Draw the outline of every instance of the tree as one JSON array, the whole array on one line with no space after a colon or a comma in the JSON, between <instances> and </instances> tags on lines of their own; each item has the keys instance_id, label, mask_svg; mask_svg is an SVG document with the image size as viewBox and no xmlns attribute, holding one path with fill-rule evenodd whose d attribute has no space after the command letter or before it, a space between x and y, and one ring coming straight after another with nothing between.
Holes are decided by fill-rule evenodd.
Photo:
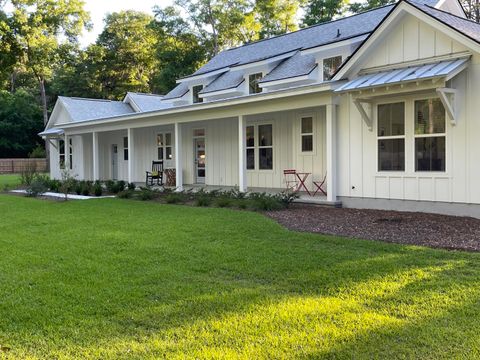
<instances>
[{"instance_id":1,"label":"tree","mask_svg":"<svg viewBox=\"0 0 480 360\"><path fill-rule=\"evenodd\" d=\"M319 23L327 22L332 20L336 16L343 14L347 1L345 0L310 0L303 6L304 14L302 21L302 27L310 26Z\"/></svg>"},{"instance_id":2,"label":"tree","mask_svg":"<svg viewBox=\"0 0 480 360\"><path fill-rule=\"evenodd\" d=\"M298 0L256 0L255 9L256 16L261 26L259 33L259 37L262 39L281 34L297 30L298 29L297 16L300 5Z\"/></svg>"},{"instance_id":3,"label":"tree","mask_svg":"<svg viewBox=\"0 0 480 360\"><path fill-rule=\"evenodd\" d=\"M480 23L480 0L461 0L461 4L465 10L467 17L468 18L479 23Z\"/></svg>"},{"instance_id":4,"label":"tree","mask_svg":"<svg viewBox=\"0 0 480 360\"><path fill-rule=\"evenodd\" d=\"M23 90L18 90L14 94L1 89L0 94L0 158L9 157L27 157L30 152L35 148L40 139L37 134L43 129L42 120L42 112L41 108L37 103L35 97Z\"/></svg>"},{"instance_id":5,"label":"tree","mask_svg":"<svg viewBox=\"0 0 480 360\"><path fill-rule=\"evenodd\" d=\"M16 46L19 51L19 62L33 73L38 82L40 93L44 125L48 120L47 96L45 88L47 80L51 77L53 66L58 60L58 50L60 41L74 43L84 28L89 26L89 14L83 10L84 2L81 0L64 0L60 1L42 0L10 0L13 8L10 30L14 35Z\"/></svg>"},{"instance_id":6,"label":"tree","mask_svg":"<svg viewBox=\"0 0 480 360\"><path fill-rule=\"evenodd\" d=\"M154 17L145 13L130 10L109 14L105 20L105 28L98 38L96 45L102 49L91 48L89 52L94 52L98 55L103 56L102 63L102 84L109 97L120 98L128 91L137 91L146 92L150 91L150 81L157 62L154 55L157 41L154 30L150 26Z\"/></svg>"},{"instance_id":7,"label":"tree","mask_svg":"<svg viewBox=\"0 0 480 360\"><path fill-rule=\"evenodd\" d=\"M368 0L365 2L359 2L351 3L349 6L349 11L353 13L357 13L369 10L378 7L387 5L392 4L396 2L396 0Z\"/></svg>"},{"instance_id":8,"label":"tree","mask_svg":"<svg viewBox=\"0 0 480 360\"><path fill-rule=\"evenodd\" d=\"M153 91L157 93L166 93L172 89L176 84L176 79L190 74L197 70L207 59L206 50L202 44L202 40L195 32L187 21L183 19L179 11L173 7L168 7L163 9L158 7L154 9L155 15L155 20L152 24L152 28L155 32L158 41L156 45L155 55L158 62L158 65L153 78L152 84Z\"/></svg>"}]
</instances>

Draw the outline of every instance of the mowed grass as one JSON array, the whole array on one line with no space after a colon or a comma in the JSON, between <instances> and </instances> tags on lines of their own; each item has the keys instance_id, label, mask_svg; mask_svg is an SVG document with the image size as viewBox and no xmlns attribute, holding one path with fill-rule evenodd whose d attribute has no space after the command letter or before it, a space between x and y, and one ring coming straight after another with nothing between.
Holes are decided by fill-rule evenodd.
<instances>
[{"instance_id":1,"label":"mowed grass","mask_svg":"<svg viewBox=\"0 0 480 360\"><path fill-rule=\"evenodd\" d=\"M0 175L0 191L1 191L7 187L10 188L17 186L20 184L20 175L16 174L4 174Z\"/></svg>"},{"instance_id":2,"label":"mowed grass","mask_svg":"<svg viewBox=\"0 0 480 360\"><path fill-rule=\"evenodd\" d=\"M480 349L480 255L291 232L257 213L220 209L187 207L117 199L59 202L0 195L0 345L11 349L0 353L0 358L28 359L159 359L313 359L318 358L373 359L419 358L427 359L479 358Z\"/></svg>"}]
</instances>

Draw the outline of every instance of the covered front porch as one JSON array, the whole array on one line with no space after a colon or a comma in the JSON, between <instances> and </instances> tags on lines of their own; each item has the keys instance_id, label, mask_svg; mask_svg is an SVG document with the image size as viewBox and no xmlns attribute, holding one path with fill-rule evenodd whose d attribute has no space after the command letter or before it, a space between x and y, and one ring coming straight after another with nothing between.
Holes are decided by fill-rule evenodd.
<instances>
[{"instance_id":1,"label":"covered front porch","mask_svg":"<svg viewBox=\"0 0 480 360\"><path fill-rule=\"evenodd\" d=\"M174 171L176 189L181 190L186 186L236 188L243 192L252 191L268 192L273 191L284 191L288 185L283 170L292 169L307 175L299 198L316 202L336 203L336 128L337 106L328 98L326 102L314 101L320 105L299 107L293 106L284 110L279 106L252 107L251 111L232 110L243 115L231 116L232 108L223 116L221 111L193 116L173 116L145 121L132 119L126 124L104 124L84 129L65 129L64 140L67 145L65 152L73 155L64 157L66 162L71 161L72 174L80 179L97 180L113 179L145 184L145 172L151 170L152 161L163 161L164 170ZM308 195L307 190L313 194L317 189L313 182L321 183L324 179L323 189L328 195L326 197L319 191L315 197Z\"/></svg>"}]
</instances>

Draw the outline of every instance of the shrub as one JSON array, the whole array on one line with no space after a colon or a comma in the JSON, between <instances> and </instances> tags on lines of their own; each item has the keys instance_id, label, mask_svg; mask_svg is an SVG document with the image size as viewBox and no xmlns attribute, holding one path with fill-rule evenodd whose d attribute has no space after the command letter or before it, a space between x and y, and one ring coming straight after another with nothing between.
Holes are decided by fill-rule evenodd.
<instances>
[{"instance_id":1,"label":"shrub","mask_svg":"<svg viewBox=\"0 0 480 360\"><path fill-rule=\"evenodd\" d=\"M212 197L207 194L203 194L195 197L195 205L198 206L203 207L207 207L211 205L212 201Z\"/></svg>"},{"instance_id":2,"label":"shrub","mask_svg":"<svg viewBox=\"0 0 480 360\"><path fill-rule=\"evenodd\" d=\"M143 201L152 200L155 196L155 192L152 190L148 188L141 188L141 190L138 195L138 198Z\"/></svg>"},{"instance_id":3,"label":"shrub","mask_svg":"<svg viewBox=\"0 0 480 360\"><path fill-rule=\"evenodd\" d=\"M84 181L83 183L82 181L81 194L85 196L89 196L91 192L92 188L92 183L89 181Z\"/></svg>"},{"instance_id":4,"label":"shrub","mask_svg":"<svg viewBox=\"0 0 480 360\"><path fill-rule=\"evenodd\" d=\"M229 197L223 196L218 198L217 198L215 202L216 206L221 207L221 208L228 207L232 206L233 202Z\"/></svg>"},{"instance_id":5,"label":"shrub","mask_svg":"<svg viewBox=\"0 0 480 360\"><path fill-rule=\"evenodd\" d=\"M59 192L60 186L61 186L61 182L59 180L55 179L50 179L48 183L48 188L53 192Z\"/></svg>"},{"instance_id":6,"label":"shrub","mask_svg":"<svg viewBox=\"0 0 480 360\"><path fill-rule=\"evenodd\" d=\"M36 163L34 162L29 162L21 173L21 175L20 180L22 185L26 185L27 186L31 185L32 182L37 174L36 169Z\"/></svg>"},{"instance_id":7,"label":"shrub","mask_svg":"<svg viewBox=\"0 0 480 360\"><path fill-rule=\"evenodd\" d=\"M122 190L124 191L120 191L117 195L119 198L126 199L132 198L133 194L133 190Z\"/></svg>"},{"instance_id":8,"label":"shrub","mask_svg":"<svg viewBox=\"0 0 480 360\"><path fill-rule=\"evenodd\" d=\"M185 198L185 194L183 193L178 192L176 193L174 192L167 195L166 194L165 200L167 203L172 204L184 203L186 199Z\"/></svg>"},{"instance_id":9,"label":"shrub","mask_svg":"<svg viewBox=\"0 0 480 360\"><path fill-rule=\"evenodd\" d=\"M83 184L85 182L81 181L75 181L74 186L74 190L77 195L81 195L82 194Z\"/></svg>"},{"instance_id":10,"label":"shrub","mask_svg":"<svg viewBox=\"0 0 480 360\"><path fill-rule=\"evenodd\" d=\"M27 189L27 196L34 197L36 197L44 193L48 190L43 181L36 179L32 181L30 185Z\"/></svg>"},{"instance_id":11,"label":"shrub","mask_svg":"<svg viewBox=\"0 0 480 360\"><path fill-rule=\"evenodd\" d=\"M93 186L93 191L94 195L98 197L103 195L103 189L101 184L100 181L95 181L94 185Z\"/></svg>"},{"instance_id":12,"label":"shrub","mask_svg":"<svg viewBox=\"0 0 480 360\"><path fill-rule=\"evenodd\" d=\"M114 193L115 181L111 180L106 180L108 181L105 181L106 190L110 193Z\"/></svg>"},{"instance_id":13,"label":"shrub","mask_svg":"<svg viewBox=\"0 0 480 360\"><path fill-rule=\"evenodd\" d=\"M128 189L131 190L135 190L136 188L136 187L135 183L128 183Z\"/></svg>"},{"instance_id":14,"label":"shrub","mask_svg":"<svg viewBox=\"0 0 480 360\"><path fill-rule=\"evenodd\" d=\"M77 181L71 174L69 170L65 168L66 169L63 169L61 173L62 177L62 181L59 190L63 193L65 197L64 198L66 202L68 199L68 193L73 190L77 182Z\"/></svg>"}]
</instances>

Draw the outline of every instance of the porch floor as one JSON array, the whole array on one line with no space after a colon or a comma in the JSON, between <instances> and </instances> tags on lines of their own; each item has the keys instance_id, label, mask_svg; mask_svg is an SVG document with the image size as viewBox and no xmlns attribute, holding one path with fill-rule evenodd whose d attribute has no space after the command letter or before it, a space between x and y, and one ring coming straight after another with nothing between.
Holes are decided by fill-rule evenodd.
<instances>
[{"instance_id":1,"label":"porch floor","mask_svg":"<svg viewBox=\"0 0 480 360\"><path fill-rule=\"evenodd\" d=\"M326 196L320 195L312 196L305 192L298 192L299 197L293 201L297 203L316 205L329 206L340 208L342 205L341 201L328 201ZM197 184L183 184L184 190L190 190L197 191L201 189L208 191L226 191L231 190L236 188L233 186L220 186ZM253 192L273 194L277 194L286 190L278 188L265 188L249 187L247 192ZM145 183L138 183L137 186L145 186ZM152 188L160 188L157 186L152 186Z\"/></svg>"}]
</instances>

